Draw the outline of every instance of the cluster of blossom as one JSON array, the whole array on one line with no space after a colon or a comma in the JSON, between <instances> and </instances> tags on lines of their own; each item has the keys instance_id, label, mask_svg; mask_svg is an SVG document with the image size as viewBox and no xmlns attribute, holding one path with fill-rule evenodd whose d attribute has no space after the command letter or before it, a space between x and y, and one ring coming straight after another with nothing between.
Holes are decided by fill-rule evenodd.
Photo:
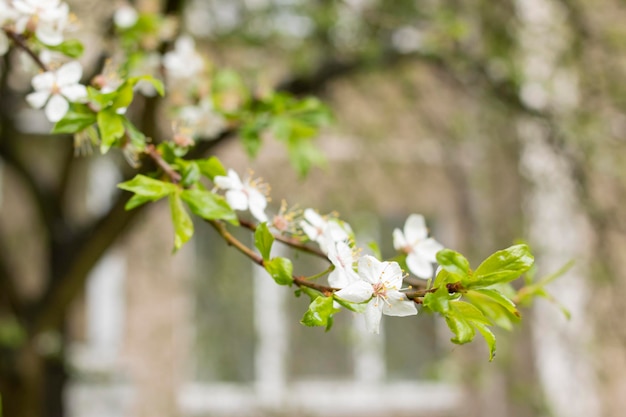
<instances>
[{"instance_id":1,"label":"cluster of blossom","mask_svg":"<svg viewBox=\"0 0 626 417\"><path fill-rule=\"evenodd\" d=\"M0 0L0 24L2 25L3 31L0 37L0 53L5 54L8 48L8 40L4 31L9 30L17 34L34 33L38 40L46 45L53 46L61 44L64 39L63 33L70 19L69 8L67 4L58 0Z\"/></svg>"},{"instance_id":2,"label":"cluster of blossom","mask_svg":"<svg viewBox=\"0 0 626 417\"><path fill-rule=\"evenodd\" d=\"M359 256L360 251L354 247L353 233L350 225L334 217L324 217L311 208L305 209L301 219L296 220L303 235L311 241L317 243L334 267L328 277L329 285L338 290L334 295L351 303L367 303L364 315L368 331L378 333L382 315L399 316L417 315L417 310L414 302L408 299L402 291L404 273L398 263L381 261L370 255ZM406 263L410 272L423 279L430 279L433 275L433 265L436 261L436 253L444 248L439 242L429 236L423 215L413 214L408 217L403 230L395 229L393 233L395 249L406 254ZM229 170L228 175L214 177L217 187L226 191L225 198L233 210L248 210L260 222L269 221L265 211L267 200L263 190L258 187L259 182L255 181L249 177L243 182L235 171Z\"/></svg>"},{"instance_id":3,"label":"cluster of blossom","mask_svg":"<svg viewBox=\"0 0 626 417\"><path fill-rule=\"evenodd\" d=\"M35 46L30 52L38 53L40 60L46 64L45 72L33 76L32 83L34 91L26 99L33 108L44 108L47 119L55 124L66 115L72 102L84 102L87 97L87 88L79 83L84 71L78 61L67 62L50 60L50 51L44 48L57 46L64 42L64 33L71 19L68 4L59 0L0 0L0 54L6 53L10 43L8 35L19 35L27 42L34 35L44 49ZM134 59L134 67L127 71L129 77L137 72L156 75L162 69L174 97L182 95L182 99L171 103L177 115L173 125L178 142L182 147L193 144L192 138L214 138L226 127L225 118L216 110L211 96L207 87L198 88L197 82L206 77L198 77L206 67L204 59L196 50L193 38L182 35L175 43L174 49L161 56L154 51L146 51L141 59ZM125 4L118 8L113 17L114 24L122 30L129 29L138 23L140 15L132 6ZM103 92L110 92L122 83L117 70L109 65L92 83ZM155 95L155 90L149 82L139 82L135 88L146 96ZM206 91L197 99L190 100L200 90Z\"/></svg>"}]
</instances>

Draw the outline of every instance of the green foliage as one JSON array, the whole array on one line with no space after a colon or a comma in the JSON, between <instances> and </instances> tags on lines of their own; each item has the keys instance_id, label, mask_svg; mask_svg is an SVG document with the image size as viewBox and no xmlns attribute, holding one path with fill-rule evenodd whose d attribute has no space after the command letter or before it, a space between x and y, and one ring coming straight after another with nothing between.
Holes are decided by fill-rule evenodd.
<instances>
[{"instance_id":1,"label":"green foliage","mask_svg":"<svg viewBox=\"0 0 626 417\"><path fill-rule=\"evenodd\" d=\"M177 189L176 185L171 183L151 178L141 174L138 174L131 180L118 184L118 188L135 193L135 194L148 199L150 201L155 201L174 193Z\"/></svg>"},{"instance_id":2,"label":"green foliage","mask_svg":"<svg viewBox=\"0 0 626 417\"><path fill-rule=\"evenodd\" d=\"M292 275L293 271L293 265L291 261L287 258L277 257L265 262L264 261L264 266L267 271L278 285L291 285L293 281Z\"/></svg>"},{"instance_id":3,"label":"green foliage","mask_svg":"<svg viewBox=\"0 0 626 417\"><path fill-rule=\"evenodd\" d=\"M538 297L543 298L557 305L567 319L571 319L571 312L557 301L553 296L548 293L545 287L552 282L565 274L568 270L572 268L575 262L572 260L566 264L557 271L533 282L533 276L529 273L526 280L526 285L519 290L516 295L516 299L519 304L523 306L527 306L531 305L534 299Z\"/></svg>"},{"instance_id":4,"label":"green foliage","mask_svg":"<svg viewBox=\"0 0 626 417\"><path fill-rule=\"evenodd\" d=\"M97 121L99 129L101 141L100 149L103 154L107 152L115 143L119 139L123 137L125 132L124 125L124 116L118 114L113 110L107 109L97 113Z\"/></svg>"},{"instance_id":5,"label":"green foliage","mask_svg":"<svg viewBox=\"0 0 626 417\"><path fill-rule=\"evenodd\" d=\"M208 220L224 220L229 222L234 225L238 225L238 219L236 214L224 199L224 198L209 191L198 189L186 189L181 192L181 198L189 207L192 212L202 218Z\"/></svg>"},{"instance_id":6,"label":"green foliage","mask_svg":"<svg viewBox=\"0 0 626 417\"><path fill-rule=\"evenodd\" d=\"M517 278L523 273L529 270L534 263L534 258L530 251L528 246L524 244L520 244L508 248L495 253L485 260L475 271L473 281L469 284L468 288L484 288L496 284L501 284L509 282Z\"/></svg>"},{"instance_id":7,"label":"green foliage","mask_svg":"<svg viewBox=\"0 0 626 417\"><path fill-rule=\"evenodd\" d=\"M521 275L532 267L534 260L527 245L514 245L495 253L482 262L477 271L472 271L466 258L454 251L447 249L441 250L437 255L437 260L442 267L434 282L434 291L426 294L423 301L424 307L443 316L454 335L451 341L458 344L468 343L474 339L476 329L483 336L489 348L491 361L495 354L495 336L487 326L495 325L510 330L513 323L520 321L520 315L513 301L496 289Z\"/></svg>"},{"instance_id":8,"label":"green foliage","mask_svg":"<svg viewBox=\"0 0 626 417\"><path fill-rule=\"evenodd\" d=\"M52 133L67 133L69 134L81 131L92 125L97 121L95 113L89 109L86 105L77 103L72 103L70 108L63 118L55 124L52 130Z\"/></svg>"},{"instance_id":9,"label":"green foliage","mask_svg":"<svg viewBox=\"0 0 626 417\"><path fill-rule=\"evenodd\" d=\"M175 234L174 245L174 251L178 250L192 237L194 229L192 221L184 207L181 197L178 193L173 193L169 195L169 200L171 213L171 217L174 227Z\"/></svg>"},{"instance_id":10,"label":"green foliage","mask_svg":"<svg viewBox=\"0 0 626 417\"><path fill-rule=\"evenodd\" d=\"M265 261L269 260L270 256L271 249L274 241L274 237L271 233L268 227L266 221L257 226L255 233L255 245L258 250Z\"/></svg>"},{"instance_id":11,"label":"green foliage","mask_svg":"<svg viewBox=\"0 0 626 417\"><path fill-rule=\"evenodd\" d=\"M50 50L59 52L69 57L74 58L79 58L84 52L84 46L79 40L75 39L71 39L63 42L58 45L46 45L45 47Z\"/></svg>"},{"instance_id":12,"label":"green foliage","mask_svg":"<svg viewBox=\"0 0 626 417\"><path fill-rule=\"evenodd\" d=\"M340 310L334 308L333 303L333 297L317 296L310 304L301 321L302 324L312 327L315 326L320 326L325 327L327 331L331 329L333 322L333 315Z\"/></svg>"},{"instance_id":13,"label":"green foliage","mask_svg":"<svg viewBox=\"0 0 626 417\"><path fill-rule=\"evenodd\" d=\"M215 176L226 176L227 172L223 165L217 157L214 156L209 158L203 159L199 159L195 161L199 168L202 175L212 180L213 180Z\"/></svg>"},{"instance_id":14,"label":"green foliage","mask_svg":"<svg viewBox=\"0 0 626 417\"><path fill-rule=\"evenodd\" d=\"M291 164L302 177L314 166L321 166L326 162L322 153L314 146L312 139L319 134L320 128L330 123L331 118L329 109L320 101L313 98L297 99L287 94L281 93L274 93L254 103L249 110L240 131L243 144L250 156L255 156L261 144L261 137L265 132L269 132L278 140L284 143L287 149Z\"/></svg>"}]
</instances>

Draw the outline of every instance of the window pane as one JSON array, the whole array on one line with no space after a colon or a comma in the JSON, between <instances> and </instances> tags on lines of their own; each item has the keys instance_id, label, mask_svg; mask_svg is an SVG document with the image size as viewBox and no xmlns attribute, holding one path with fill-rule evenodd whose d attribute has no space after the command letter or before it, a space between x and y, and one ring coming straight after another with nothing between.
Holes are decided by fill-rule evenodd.
<instances>
[{"instance_id":1,"label":"window pane","mask_svg":"<svg viewBox=\"0 0 626 417\"><path fill-rule=\"evenodd\" d=\"M345 310L336 315L333 327L328 333L322 328L312 328L301 325L299 321L307 310L310 299L306 295L296 298L290 295L288 299L286 314L290 325L290 354L288 367L291 379L351 378L353 373L350 341L352 332L351 313ZM328 262L316 258L309 255L299 254L294 262L294 273L298 275L311 275L321 272L329 266ZM326 283L326 278L320 278L321 282Z\"/></svg>"},{"instance_id":2,"label":"window pane","mask_svg":"<svg viewBox=\"0 0 626 417\"><path fill-rule=\"evenodd\" d=\"M199 223L194 236L197 254L194 291L196 295L195 318L196 335L194 350L196 362L193 370L195 379L203 382L216 381L251 382L254 378L254 365L253 360L255 343L253 317L252 263L237 251L225 244L221 238L207 224ZM245 230L232 230L234 236L246 243L251 243L250 233Z\"/></svg>"}]
</instances>

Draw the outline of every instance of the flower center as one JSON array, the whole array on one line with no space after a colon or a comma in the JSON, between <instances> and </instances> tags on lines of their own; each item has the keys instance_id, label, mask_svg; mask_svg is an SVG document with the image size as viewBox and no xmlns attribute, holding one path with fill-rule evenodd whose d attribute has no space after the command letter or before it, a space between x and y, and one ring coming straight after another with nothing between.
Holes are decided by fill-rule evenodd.
<instances>
[{"instance_id":1,"label":"flower center","mask_svg":"<svg viewBox=\"0 0 626 417\"><path fill-rule=\"evenodd\" d=\"M373 292L376 297L381 297L384 299L388 298L387 297L387 288L382 281L378 283L372 285L373 288Z\"/></svg>"}]
</instances>

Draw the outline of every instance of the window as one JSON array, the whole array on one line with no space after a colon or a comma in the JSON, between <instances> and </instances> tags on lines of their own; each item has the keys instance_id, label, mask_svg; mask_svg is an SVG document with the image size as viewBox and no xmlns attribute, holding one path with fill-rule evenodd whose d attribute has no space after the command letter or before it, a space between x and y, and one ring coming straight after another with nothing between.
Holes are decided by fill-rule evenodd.
<instances>
[{"instance_id":1,"label":"window","mask_svg":"<svg viewBox=\"0 0 626 417\"><path fill-rule=\"evenodd\" d=\"M418 319L385 317L380 336L367 334L362 317L349 312L343 312L337 316L332 330L324 335L324 329L303 327L298 320L306 309L309 300L293 297L293 288L277 286L262 268L252 264L237 251L223 244L210 227L196 227L197 269L194 354L193 381L181 392L181 405L185 414L191 416L243 414L257 415L261 410L288 415L341 415L363 413L385 416L395 413L410 412L414 415L429 415L434 412L448 412L458 406L461 393L456 386L436 381L437 346L440 339L439 328L431 316ZM379 235L388 241L382 247L391 247L391 231L405 220L392 219L381 223L371 216L363 215L363 223L376 226L369 231L370 236ZM307 255L289 253L298 257L296 273L318 272L325 267L323 262ZM236 231L239 239L252 245L250 232Z\"/></svg>"}]
</instances>

